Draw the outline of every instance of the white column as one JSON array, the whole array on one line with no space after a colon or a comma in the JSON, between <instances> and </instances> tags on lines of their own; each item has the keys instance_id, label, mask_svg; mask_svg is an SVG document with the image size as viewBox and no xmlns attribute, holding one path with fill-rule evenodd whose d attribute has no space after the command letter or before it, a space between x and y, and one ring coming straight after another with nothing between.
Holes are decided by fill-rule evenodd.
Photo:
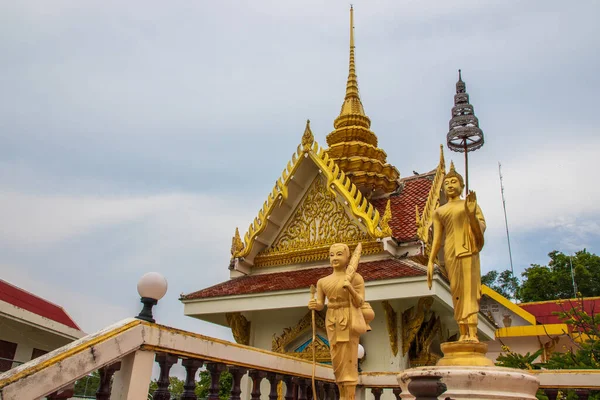
<instances>
[{"instance_id":1,"label":"white column","mask_svg":"<svg viewBox=\"0 0 600 400\"><path fill-rule=\"evenodd\" d=\"M155 356L155 352L143 351L139 350L124 357L121 361L121 367L119 371L115 373L111 394L111 400L147 400L148 396L148 392Z\"/></svg>"}]
</instances>

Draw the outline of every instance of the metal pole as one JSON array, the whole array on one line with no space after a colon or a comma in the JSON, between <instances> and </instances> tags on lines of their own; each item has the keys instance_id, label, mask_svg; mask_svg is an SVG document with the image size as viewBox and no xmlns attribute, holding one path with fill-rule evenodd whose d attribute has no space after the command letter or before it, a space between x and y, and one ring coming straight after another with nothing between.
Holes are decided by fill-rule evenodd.
<instances>
[{"instance_id":1,"label":"metal pole","mask_svg":"<svg viewBox=\"0 0 600 400\"><path fill-rule=\"evenodd\" d=\"M570 261L570 265L572 278L572 282L574 293L574 297L577 297L577 290L575 281L574 276L574 272L572 264L572 256L569 256Z\"/></svg>"},{"instance_id":2,"label":"metal pole","mask_svg":"<svg viewBox=\"0 0 600 400\"><path fill-rule=\"evenodd\" d=\"M501 189L502 201L504 213L505 225L507 238L509 255L511 271L512 276L514 277L514 271L513 264L511 247L507 217L505 202L504 190L503 183L503 179L501 171L501 164L502 163L498 162L499 170L499 174Z\"/></svg>"},{"instance_id":3,"label":"metal pole","mask_svg":"<svg viewBox=\"0 0 600 400\"><path fill-rule=\"evenodd\" d=\"M467 194L468 196L469 191L468 168L468 157L467 144L467 140L465 137L464 142L465 162L465 188L466 186L465 195L465 199Z\"/></svg>"}]
</instances>

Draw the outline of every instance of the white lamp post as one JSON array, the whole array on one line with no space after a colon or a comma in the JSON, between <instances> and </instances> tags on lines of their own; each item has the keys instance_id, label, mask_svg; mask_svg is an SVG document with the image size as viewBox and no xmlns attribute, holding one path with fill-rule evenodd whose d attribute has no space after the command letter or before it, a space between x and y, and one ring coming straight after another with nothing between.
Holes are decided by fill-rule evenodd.
<instances>
[{"instance_id":1,"label":"white lamp post","mask_svg":"<svg viewBox=\"0 0 600 400\"><path fill-rule=\"evenodd\" d=\"M357 353L358 359L358 369L360 373L361 371L361 361L362 363L364 356L365 358L365 350L363 346L359 343L358 346L358 355Z\"/></svg>"},{"instance_id":2,"label":"white lamp post","mask_svg":"<svg viewBox=\"0 0 600 400\"><path fill-rule=\"evenodd\" d=\"M149 272L141 277L137 285L138 292L141 297L141 301L144 305L144 306L140 313L136 318L154 323L155 321L152 314L152 308L166 293L168 286L167 280L160 274L155 272Z\"/></svg>"}]
</instances>

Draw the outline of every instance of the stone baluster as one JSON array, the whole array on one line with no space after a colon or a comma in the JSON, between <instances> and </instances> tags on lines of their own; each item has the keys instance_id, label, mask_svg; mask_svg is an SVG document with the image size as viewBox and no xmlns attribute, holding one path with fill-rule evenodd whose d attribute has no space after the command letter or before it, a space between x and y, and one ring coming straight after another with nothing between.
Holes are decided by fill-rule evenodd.
<instances>
[{"instance_id":1,"label":"stone baluster","mask_svg":"<svg viewBox=\"0 0 600 400\"><path fill-rule=\"evenodd\" d=\"M228 369L232 377L232 384L230 396L229 400L240 400L241 390L241 380L243 376L247 373L248 369L243 367L235 366L229 366Z\"/></svg>"},{"instance_id":2,"label":"stone baluster","mask_svg":"<svg viewBox=\"0 0 600 400\"><path fill-rule=\"evenodd\" d=\"M260 400L261 394L260 385L262 381L266 376L266 372L258 370L252 369L249 373L249 377L251 378L252 382L251 400Z\"/></svg>"},{"instance_id":3,"label":"stone baluster","mask_svg":"<svg viewBox=\"0 0 600 400\"><path fill-rule=\"evenodd\" d=\"M402 389L399 387L394 387L392 391L396 399L396 400L400 400L401 398L400 396L402 392Z\"/></svg>"},{"instance_id":4,"label":"stone baluster","mask_svg":"<svg viewBox=\"0 0 600 400\"><path fill-rule=\"evenodd\" d=\"M270 387L269 400L277 400L278 398L278 393L277 388L283 377L282 375L273 373L267 373L267 375L266 376L270 384Z\"/></svg>"},{"instance_id":5,"label":"stone baluster","mask_svg":"<svg viewBox=\"0 0 600 400\"><path fill-rule=\"evenodd\" d=\"M323 400L335 400L335 393L334 389L335 383L325 382L323 384Z\"/></svg>"},{"instance_id":6,"label":"stone baluster","mask_svg":"<svg viewBox=\"0 0 600 400\"><path fill-rule=\"evenodd\" d=\"M211 377L211 381L209 389L209 394L207 398L209 400L219 400L220 382L220 375L228 368L224 364L211 362L206 364L206 368L209 372Z\"/></svg>"},{"instance_id":7,"label":"stone baluster","mask_svg":"<svg viewBox=\"0 0 600 400\"><path fill-rule=\"evenodd\" d=\"M317 381L316 384L317 395L318 399L316 400L325 400L325 395L326 397L325 390L325 384L327 384L323 381Z\"/></svg>"},{"instance_id":8,"label":"stone baluster","mask_svg":"<svg viewBox=\"0 0 600 400\"><path fill-rule=\"evenodd\" d=\"M190 358L182 360L182 364L186 371L186 376L184 386L184 390L179 400L197 400L197 397L195 393L196 385L196 373L203 364L203 360Z\"/></svg>"},{"instance_id":9,"label":"stone baluster","mask_svg":"<svg viewBox=\"0 0 600 400\"><path fill-rule=\"evenodd\" d=\"M96 400L109 400L110 398L112 386L112 377L116 371L120 371L121 363L117 362L104 367L99 369L100 384L96 393Z\"/></svg>"},{"instance_id":10,"label":"stone baluster","mask_svg":"<svg viewBox=\"0 0 600 400\"><path fill-rule=\"evenodd\" d=\"M170 370L173 364L177 363L178 357L173 355L161 353L162 354L156 354L155 361L159 364L160 368L160 372L159 377L157 384L158 388L153 395L153 400L171 400L171 395L168 387L170 383L169 376Z\"/></svg>"},{"instance_id":11,"label":"stone baluster","mask_svg":"<svg viewBox=\"0 0 600 400\"><path fill-rule=\"evenodd\" d=\"M421 376L415 376L411 377L411 380L408 385L408 389L411 394L415 396L415 400L438 400L438 397L447 390L446 385L440 381L441 376L430 376L425 375Z\"/></svg>"},{"instance_id":12,"label":"stone baluster","mask_svg":"<svg viewBox=\"0 0 600 400\"><path fill-rule=\"evenodd\" d=\"M294 400L295 397L296 385L292 377L288 375L283 376L283 380L286 386L286 391L284 397L285 400Z\"/></svg>"},{"instance_id":13,"label":"stone baluster","mask_svg":"<svg viewBox=\"0 0 600 400\"><path fill-rule=\"evenodd\" d=\"M375 387L377 388L371 388L371 392L373 395L375 400L380 400L381 396L383 392L383 388L379 388Z\"/></svg>"},{"instance_id":14,"label":"stone baluster","mask_svg":"<svg viewBox=\"0 0 600 400\"><path fill-rule=\"evenodd\" d=\"M294 380L298 388L298 400L308 400L307 390L310 385L309 380L305 378L295 377Z\"/></svg>"}]
</instances>

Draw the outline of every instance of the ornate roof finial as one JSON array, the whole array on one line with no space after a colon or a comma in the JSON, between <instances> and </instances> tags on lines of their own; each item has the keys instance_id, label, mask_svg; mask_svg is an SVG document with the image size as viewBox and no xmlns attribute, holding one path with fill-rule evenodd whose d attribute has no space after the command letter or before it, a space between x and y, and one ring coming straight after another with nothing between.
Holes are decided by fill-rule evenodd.
<instances>
[{"instance_id":1,"label":"ornate roof finial","mask_svg":"<svg viewBox=\"0 0 600 400\"><path fill-rule=\"evenodd\" d=\"M310 149L312 146L314 142L314 137L312 132L310 128L310 121L311 120L307 119L305 130L302 137L302 142L301 142L304 149Z\"/></svg>"},{"instance_id":2,"label":"ornate roof finial","mask_svg":"<svg viewBox=\"0 0 600 400\"><path fill-rule=\"evenodd\" d=\"M391 206L391 202L389 198L386 205L385 211L380 221L380 225L382 229L382 233L387 237L388 236L392 236L392 230L390 226L389 227L389 222L392 218Z\"/></svg>"},{"instance_id":3,"label":"ornate roof finial","mask_svg":"<svg viewBox=\"0 0 600 400\"><path fill-rule=\"evenodd\" d=\"M235 234L232 239L231 253L232 257L235 257L237 253L244 249L244 245L242 241L239 232L239 230L236 226Z\"/></svg>"},{"instance_id":4,"label":"ornate roof finial","mask_svg":"<svg viewBox=\"0 0 600 400\"><path fill-rule=\"evenodd\" d=\"M342 107L340 115L347 114L359 114L365 116L364 110L360 100L358 86L356 71L355 60L354 26L353 17L353 6L350 7L350 45L349 68L345 98ZM369 124L367 127L371 126L369 120Z\"/></svg>"}]
</instances>

